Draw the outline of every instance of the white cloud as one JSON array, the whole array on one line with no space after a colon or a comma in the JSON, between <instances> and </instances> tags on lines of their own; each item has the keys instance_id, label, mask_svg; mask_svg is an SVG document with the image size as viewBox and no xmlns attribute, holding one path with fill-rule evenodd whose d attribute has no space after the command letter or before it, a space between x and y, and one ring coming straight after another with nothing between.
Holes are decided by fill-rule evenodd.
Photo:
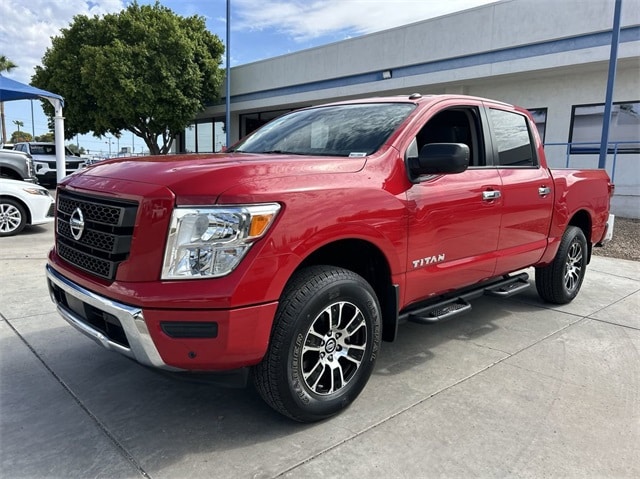
<instances>
[{"instance_id":1,"label":"white cloud","mask_svg":"<svg viewBox=\"0 0 640 479\"><path fill-rule=\"evenodd\" d=\"M75 15L83 14L90 16L114 12L124 8L124 0L98 0L94 1L76 0L30 0L26 2L22 0L1 0L0 5L0 55L4 55L19 66L11 72L10 76L19 81L29 83L34 71L34 67L39 64L44 53L51 44L51 37L59 34L60 29L68 26Z\"/></svg>"},{"instance_id":2,"label":"white cloud","mask_svg":"<svg viewBox=\"0 0 640 479\"><path fill-rule=\"evenodd\" d=\"M270 30L287 36L299 42L303 42L329 35L335 36L336 40L390 28L489 3L496 0L285 0L232 0L233 22L233 31L257 31ZM28 83L46 50L51 44L50 37L59 35L60 29L68 26L75 15L82 14L92 16L119 11L126 7L128 0L16 0L0 0L0 55L4 55L18 65L9 75L16 80ZM174 10L183 15L198 14L224 21L219 14L225 10L223 4L206 0L199 0L195 2L184 2L179 6L173 5ZM146 4L152 0L141 0Z\"/></svg>"},{"instance_id":3,"label":"white cloud","mask_svg":"<svg viewBox=\"0 0 640 479\"><path fill-rule=\"evenodd\" d=\"M372 0L236 0L231 4L236 18L234 30L256 30L273 29L291 37L297 41L304 41L340 32L352 33L358 35L383 30L497 1L492 0Z\"/></svg>"}]
</instances>

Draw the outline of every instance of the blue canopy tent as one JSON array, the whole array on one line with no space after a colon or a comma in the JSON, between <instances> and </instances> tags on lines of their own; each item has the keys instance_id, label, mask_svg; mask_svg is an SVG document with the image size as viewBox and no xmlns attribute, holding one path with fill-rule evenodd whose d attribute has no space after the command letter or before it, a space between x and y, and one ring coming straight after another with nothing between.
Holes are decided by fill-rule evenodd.
<instances>
[{"instance_id":1,"label":"blue canopy tent","mask_svg":"<svg viewBox=\"0 0 640 479\"><path fill-rule=\"evenodd\" d=\"M58 182L66 176L64 138L64 118L62 112L64 101L62 96L24 84L0 75L0 102L27 99L46 99L53 105L55 112L54 123L55 129L54 133L56 149L56 160L57 178Z\"/></svg>"}]
</instances>

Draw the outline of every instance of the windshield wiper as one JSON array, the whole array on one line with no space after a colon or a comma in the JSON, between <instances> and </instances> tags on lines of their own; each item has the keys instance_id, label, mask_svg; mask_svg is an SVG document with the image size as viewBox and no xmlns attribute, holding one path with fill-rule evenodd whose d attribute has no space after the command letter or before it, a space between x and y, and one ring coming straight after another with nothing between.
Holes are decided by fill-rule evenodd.
<instances>
[{"instance_id":1,"label":"windshield wiper","mask_svg":"<svg viewBox=\"0 0 640 479\"><path fill-rule=\"evenodd\" d=\"M273 150L269 150L257 152L253 152L255 153L262 154L277 154L298 155L307 155L310 153L302 152L298 152L275 149Z\"/></svg>"}]
</instances>

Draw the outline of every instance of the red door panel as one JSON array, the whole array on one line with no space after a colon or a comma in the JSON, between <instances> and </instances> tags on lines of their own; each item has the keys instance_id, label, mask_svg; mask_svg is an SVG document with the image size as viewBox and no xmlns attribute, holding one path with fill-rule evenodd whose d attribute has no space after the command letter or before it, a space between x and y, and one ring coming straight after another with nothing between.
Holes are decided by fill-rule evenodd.
<instances>
[{"instance_id":1,"label":"red door panel","mask_svg":"<svg viewBox=\"0 0 640 479\"><path fill-rule=\"evenodd\" d=\"M496 168L477 168L458 174L440 176L413 186L407 193L409 215L408 236L407 284L404 304L409 304L449 290L472 284L494 275L502 205L502 198L485 198L484 192L501 190L500 178Z\"/></svg>"},{"instance_id":2,"label":"red door panel","mask_svg":"<svg viewBox=\"0 0 640 479\"><path fill-rule=\"evenodd\" d=\"M503 213L501 230L498 246L497 274L502 274L531 265L540 259L546 248L551 219L554 195L553 188L553 181L547 169L543 168L528 168L526 169L498 169L502 182Z\"/></svg>"}]
</instances>

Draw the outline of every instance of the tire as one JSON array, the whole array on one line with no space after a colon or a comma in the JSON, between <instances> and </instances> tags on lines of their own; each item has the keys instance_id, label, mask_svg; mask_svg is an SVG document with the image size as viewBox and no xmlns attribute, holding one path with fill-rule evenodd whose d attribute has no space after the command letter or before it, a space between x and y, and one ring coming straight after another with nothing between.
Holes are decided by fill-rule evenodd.
<instances>
[{"instance_id":1,"label":"tire","mask_svg":"<svg viewBox=\"0 0 640 479\"><path fill-rule=\"evenodd\" d=\"M563 236L558 250L552 263L544 267L536 268L535 277L536 286L539 296L545 301L556 304L565 304L571 302L579 292L585 275L588 255L587 243L584 233L579 227L569 226Z\"/></svg>"},{"instance_id":2,"label":"tire","mask_svg":"<svg viewBox=\"0 0 640 479\"><path fill-rule=\"evenodd\" d=\"M261 363L253 368L253 381L262 398L274 409L284 415L301 422L313 422L332 416L347 407L360 393L371 375L380 346L381 328L380 306L372 288L362 277L348 270L327 266L314 266L302 270L294 275L285 289L276 314L269 348Z\"/></svg>"},{"instance_id":3,"label":"tire","mask_svg":"<svg viewBox=\"0 0 640 479\"><path fill-rule=\"evenodd\" d=\"M0 237L15 235L21 232L25 228L27 217L26 211L23 205L16 201L8 198L2 198L0 201Z\"/></svg>"}]
</instances>

